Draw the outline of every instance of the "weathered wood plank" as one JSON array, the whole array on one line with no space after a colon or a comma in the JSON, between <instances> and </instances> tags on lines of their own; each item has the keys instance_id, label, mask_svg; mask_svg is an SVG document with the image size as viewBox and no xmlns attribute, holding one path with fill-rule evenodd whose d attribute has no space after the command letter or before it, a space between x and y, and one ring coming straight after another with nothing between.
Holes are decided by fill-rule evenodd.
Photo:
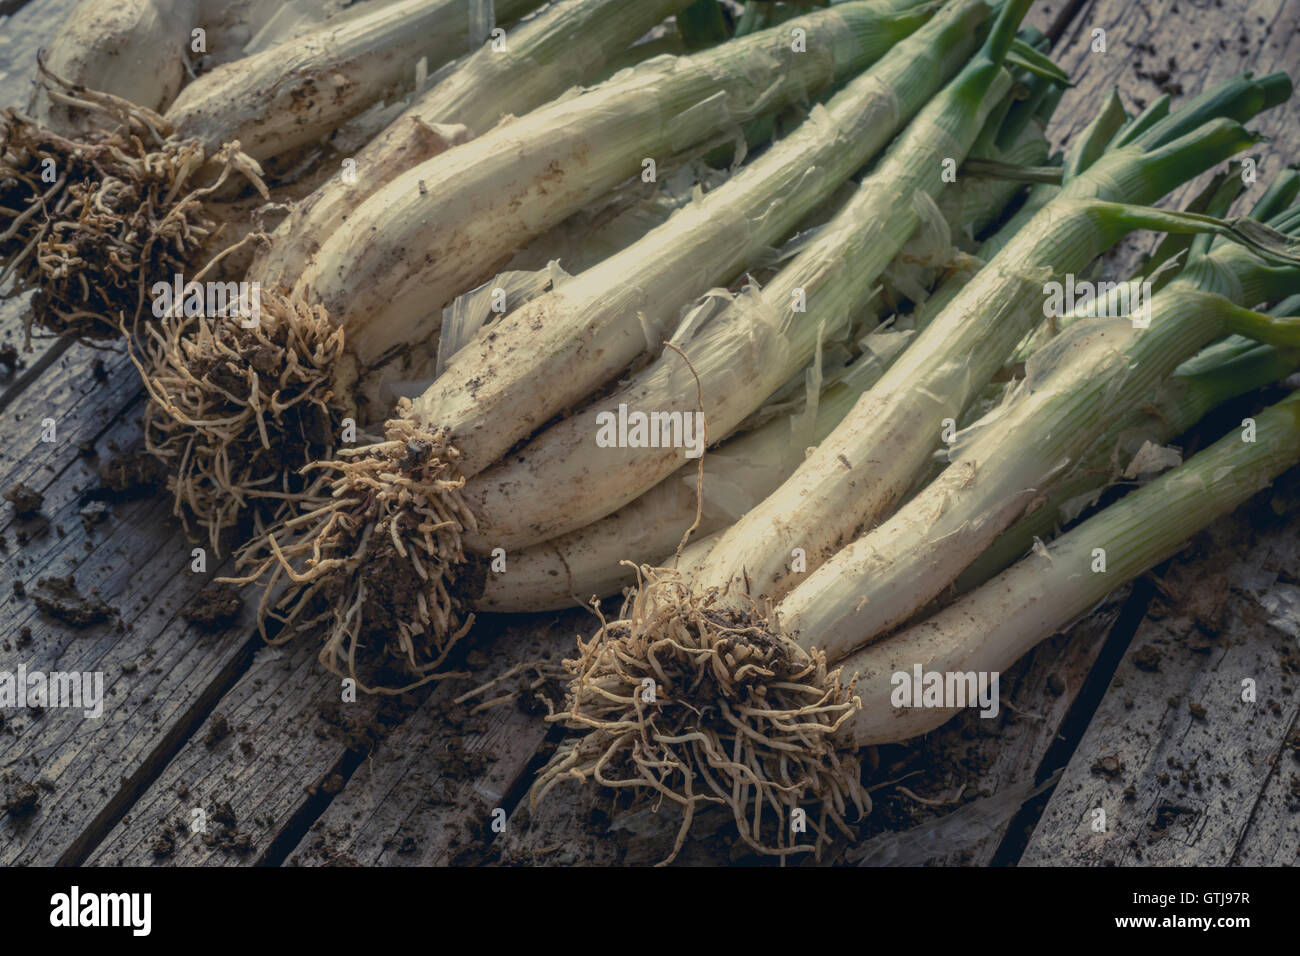
<instances>
[{"instance_id":1,"label":"weathered wood plank","mask_svg":"<svg viewBox=\"0 0 1300 956\"><path fill-rule=\"evenodd\" d=\"M30 99L38 49L47 44L79 0L6 0L0 3L0 18L9 13L0 30L0 107L12 106L25 109ZM68 348L69 343L49 338L34 338L29 350L25 344L23 330L27 313L28 295L0 296L0 350L13 349L19 368L12 368L7 361L0 360L0 411L12 401L13 397Z\"/></svg>"},{"instance_id":2,"label":"weathered wood plank","mask_svg":"<svg viewBox=\"0 0 1300 956\"><path fill-rule=\"evenodd\" d=\"M1038 825L1021 862L1028 864L1129 864L1224 865L1230 863L1253 822L1252 854L1295 863L1300 833L1285 814L1294 759L1286 744L1300 708L1296 687L1300 666L1294 635L1300 632L1300 612L1282 602L1297 595L1293 582L1300 571L1300 521L1274 522L1255 542L1249 517L1241 511L1219 522L1196 542L1192 558L1176 561L1162 585L1163 598L1143 622ZM1257 701L1243 701L1243 680L1255 682ZM1105 832L1092 832L1097 809L1105 811ZM1275 775L1284 786L1267 787Z\"/></svg>"},{"instance_id":3,"label":"weathered wood plank","mask_svg":"<svg viewBox=\"0 0 1300 956\"><path fill-rule=\"evenodd\" d=\"M96 550L115 537L120 553L104 562L117 574L98 575L88 584L107 594L121 584L132 568L119 558L133 547L132 538L153 532L165 540L170 532L148 518L157 512L156 503L123 501L113 504L99 503L82 515L84 493L98 486L98 456L81 455L76 448L83 436L88 448L103 447L107 460L110 448L127 441L138 431L129 414L108 419L105 430L100 423L109 413L80 392L65 390L33 414L28 398L42 399L39 389L18 403L20 422L26 418L35 419L49 409L62 426L56 443L33 442L25 455L21 443L0 452L0 483L7 488L17 480L44 497L38 514L18 517L10 504L0 514L0 576L6 588L0 600L13 611L0 625L0 646L7 651L17 643L21 627L31 626L38 639L55 633L61 625L48 619L38 619L30 594L41 577L71 574ZM143 547L156 547L157 540L146 540Z\"/></svg>"},{"instance_id":4,"label":"weathered wood plank","mask_svg":"<svg viewBox=\"0 0 1300 956\"><path fill-rule=\"evenodd\" d=\"M67 472L79 473L82 465L99 464L90 455L108 460L114 453L103 440L103 436L139 396L138 379L133 368L105 362L102 371L96 372L98 357L90 357L84 347L74 346L25 388L4 411L6 439L0 447L0 483L5 491L20 482L48 496L43 510L56 509L79 493L63 478ZM21 521L15 518L12 507L7 504L0 511L0 535L21 531ZM123 447L140 433L133 423L133 433L120 432L116 442ZM46 422L52 422L53 441L44 440L50 433Z\"/></svg>"},{"instance_id":5,"label":"weathered wood plank","mask_svg":"<svg viewBox=\"0 0 1300 956\"><path fill-rule=\"evenodd\" d=\"M164 806L156 796L179 771L168 764L206 716L199 743L218 715L243 707L257 710L266 676L261 670L241 676L261 641L250 635L246 616L222 638L198 640L176 616L206 579L186 574L192 547L172 521L159 521L161 498L114 506L109 522L96 526L89 542L79 523L75 494L55 509L46 508L51 525L76 529L63 538L51 532L28 544L19 558L23 580L29 583L45 573L63 574L77 565L78 585L98 581L99 595L119 610L128 630L123 638L106 624L81 632L44 619L25 601L6 632L15 637L0 644L0 669L12 669L16 660L31 668L104 671L113 716L122 719L116 731L49 735L49 720L19 719L8 728L14 736L0 738L0 769L19 768L28 783L41 772L50 794L36 814L23 820L12 850L22 853L24 833L49 856L22 857L33 862L71 861L90 849L167 764L170 776L151 788L142 813ZM267 758L305 774L314 766L334 767L346 746L321 744L306 756L294 729L305 722L296 712L277 714L265 736ZM255 847L257 859L280 832L303 804L301 799L285 815L263 810L262 843L233 854L226 839L209 848L227 862L243 862ZM283 691L295 706L319 705L319 696L301 690L324 677L310 648L303 647L296 659L299 688ZM150 654L159 642L190 648L143 680L116 661ZM161 825L148 840L121 851L122 858L150 854ZM139 431L132 417L106 436L106 441ZM230 773L226 764L213 762L214 780ZM41 822L45 807L58 818L43 830ZM299 787L284 791L286 805L302 795ZM268 778L241 781L248 788L266 787ZM190 862L193 854L181 845L176 860ZM216 700L234 684L235 690L219 707ZM61 761L58 773L43 765L54 759ZM275 659L280 652L267 650L259 660ZM17 638L25 626L32 632L25 642ZM261 727L267 716L264 708L253 725ZM159 593L160 581L176 583ZM118 827L131 836L141 828ZM157 816L171 811L177 797ZM368 700L358 711L376 705ZM125 691L126 701L113 700Z\"/></svg>"},{"instance_id":6,"label":"weathered wood plank","mask_svg":"<svg viewBox=\"0 0 1300 956\"><path fill-rule=\"evenodd\" d=\"M614 805L608 791L567 780L554 787L533 813L526 791L511 817L502 842L500 863L517 866L647 866L662 863L670 854L682 817L673 805L660 806L657 812L644 809L630 813ZM757 864L774 862L757 856L735 836L735 826L729 814L718 810L707 810L696 815L686 841L672 866L691 866L738 862Z\"/></svg>"},{"instance_id":7,"label":"weathered wood plank","mask_svg":"<svg viewBox=\"0 0 1300 956\"><path fill-rule=\"evenodd\" d=\"M425 799L432 784L435 791L440 783L431 775L445 764L448 738L438 700L451 695L451 686L432 695L426 705L391 735L371 760L365 762L325 811L319 826L305 836L294 855L296 862L315 863L347 861L395 863L445 861L461 854L460 861L480 859L477 848L483 839L484 808L494 793L519 793L533 747L522 745L536 736L539 744L545 734L539 722L504 707L487 713L494 722L466 740L466 753L483 755L486 763L476 796L474 782L465 780L450 803L429 807ZM146 863L165 820L191 807L166 788L169 782L182 783L181 771L187 767L204 788L197 792L214 802L231 802L241 832L245 832L245 821L270 820L266 826L246 825L253 839L246 853L207 847L200 840L180 841L172 852L172 861L249 862L267 857L291 820L301 819L321 797L294 793L285 804L260 801L262 789L273 788L272 780L290 781L285 787L328 779L322 768L346 768L347 746L339 744L335 750L307 746L302 767L291 765L294 753L303 753L301 725L320 713L297 709L283 731L254 731L252 759L237 746L244 738L237 732L225 742L225 750L204 762L201 741L214 722L211 717L147 792L141 802L94 855L97 862L116 862L117 858ZM236 688L218 704L213 700L187 710L190 730L201 714L214 709L237 727L250 721L237 722L225 714L225 708L250 716L264 714L269 698L259 696L265 687L274 686L291 698L311 698L312 669L309 652L295 647L287 655L272 651L259 652L254 669L235 683L236 670L225 675ZM570 857L590 862L609 857L610 841L601 836L602 828L566 798L566 791L559 790L548 804L559 812L570 812L574 820L566 827L550 828L561 837L562 847L546 852L544 829L538 826L531 843L524 841L528 816L518 809L512 816L502 842L503 858L511 862L559 862ZM1085 670L1083 642L1061 642L1060 652L1073 664L1051 666L1057 642L1042 647L1017 685L1013 701L1020 707L1022 686L1027 692L1063 666ZM1022 720L1012 727L1035 731L1016 738L1015 749L1008 751L998 779L1018 779L1011 771L1030 767L1033 752L1050 742L1051 720L1028 724ZM631 853L624 847L618 859L624 862L653 860L660 844L653 839L633 842ZM154 748L152 771L134 774L130 782L140 790L161 767L165 748ZM69 507L75 495L49 501L46 509L59 518L77 519ZM714 849L702 843L688 848L683 860L705 858ZM44 461L33 464L24 458L21 473L15 464L15 474L39 475ZM1119 4L1099 4L1079 19L1110 14ZM1086 35L1082 28L1065 34L1065 42L1077 50ZM71 555L57 549L39 566L52 568ZM1049 5L1039 5L1033 14L1046 26L1055 14ZM1290 44L1284 44L1275 55L1296 62L1293 29ZM99 574L105 563L90 557L83 566L88 574ZM1068 99L1061 114L1085 119L1083 106L1072 108ZM61 458L48 463L60 473L78 463ZM124 519L148 524L145 514L123 509ZM64 372L73 381L84 382L90 362L81 363L82 375ZM1059 726L1058 699L1046 701ZM273 766L279 757L279 771L257 760L264 752ZM1132 18L1123 11L1114 19L1123 26ZM1086 101L1083 82L1071 96ZM1224 67L1215 77L1237 71L1237 67ZM118 798L113 812L120 814L125 802ZM53 377L53 370L36 378L38 383ZM1211 57L1210 64L1221 65L1226 57ZM1273 772L1269 786L1286 775ZM574 837L581 837L582 852L577 851ZM1040 677L1031 677L1041 658ZM63 481L50 483L58 494ZM1133 76L1133 84L1152 82ZM123 393L120 409L131 398ZM160 694L169 695L172 689L160 687ZM160 502L154 501L151 510L158 512ZM117 545L134 552L135 545ZM1106 84L1091 81L1095 90ZM153 540L154 547L171 547ZM570 634L559 641L566 647ZM65 639L58 639L59 654ZM238 809L230 797L241 801ZM121 366L129 377L130 366ZM1131 67L1131 55L1123 64ZM175 738L172 751L181 743ZM1263 821L1257 807L1256 820ZM316 669L315 678L325 677ZM258 774L269 773L264 781Z\"/></svg>"},{"instance_id":8,"label":"weathered wood plank","mask_svg":"<svg viewBox=\"0 0 1300 956\"><path fill-rule=\"evenodd\" d=\"M1292 724L1266 783L1254 805L1247 827L1240 839L1231 861L1234 866L1297 866L1297 850L1300 846L1300 717Z\"/></svg>"},{"instance_id":9,"label":"weathered wood plank","mask_svg":"<svg viewBox=\"0 0 1300 956\"><path fill-rule=\"evenodd\" d=\"M35 813L0 821L0 858L6 863L67 863L79 861L161 767L247 664L247 641L197 633L178 614L192 597L194 584L187 576L188 551L181 540L152 540L137 530L121 538L123 554L136 557L155 544L158 557L132 565L130 585L118 592L116 603L125 633L108 624L98 625L84 637L33 619L32 646L4 655L6 670L16 658L30 670L96 672L103 675L106 709L101 719L83 719L79 712L48 709L17 724L0 760L4 772L18 774L26 783L38 782L44 792ZM81 566L90 576L114 574L118 549L112 539Z\"/></svg>"},{"instance_id":10,"label":"weathered wood plank","mask_svg":"<svg viewBox=\"0 0 1300 956\"><path fill-rule=\"evenodd\" d=\"M103 516L83 523L80 497L75 489L96 485L90 463L74 456L64 469L37 472L47 496L43 522L20 522L10 529L10 551L3 555L7 613L0 625L0 669L103 673L106 712L98 720L65 710L6 712L4 734L0 736L0 772L14 774L27 783L42 781L42 795L34 814L0 819L0 859L45 863L76 861L90 848L205 715L250 656L247 619L236 633L200 634L179 616L209 575L190 574L191 546L174 523L158 520L165 511L157 498L112 501ZM110 605L107 620L78 628L39 611L31 597L40 578L72 574L79 594ZM133 415L127 415L98 437L86 421L97 419L96 406L88 402L56 448L70 444L78 422L104 446L131 441L139 431ZM26 544L18 545L18 530L31 534ZM13 590L12 581L21 581L22 596Z\"/></svg>"},{"instance_id":11,"label":"weathered wood plank","mask_svg":"<svg viewBox=\"0 0 1300 956\"><path fill-rule=\"evenodd\" d=\"M515 700L473 714L472 707L517 689L518 678L507 680L483 694L483 698L457 705L453 700L481 682L493 678L520 663L559 658L572 648L574 633L591 619L584 612L571 612L546 620L529 617L481 621L491 636L481 635L475 647L491 661L469 680L450 681L435 690L416 712L383 742L303 838L287 862L298 865L469 865L495 860L505 837L492 828L495 810L511 811L528 782L527 772L549 733L538 702L529 699L528 711Z\"/></svg>"},{"instance_id":12,"label":"weathered wood plank","mask_svg":"<svg viewBox=\"0 0 1300 956\"><path fill-rule=\"evenodd\" d=\"M342 784L345 756L362 741L380 709L381 699L361 696L355 704L340 705L339 681L320 668L312 646L302 642L283 647L261 647L251 666L225 695L205 722L184 745L87 861L92 865L237 865L264 862L278 837L313 798L334 792ZM203 817L203 828L195 828L196 813Z\"/></svg>"},{"instance_id":13,"label":"weathered wood plank","mask_svg":"<svg viewBox=\"0 0 1300 956\"><path fill-rule=\"evenodd\" d=\"M61 355L72 345L70 341L38 338L27 344L24 328L29 312L30 294L0 297L0 411L4 410L22 390L32 383Z\"/></svg>"}]
</instances>

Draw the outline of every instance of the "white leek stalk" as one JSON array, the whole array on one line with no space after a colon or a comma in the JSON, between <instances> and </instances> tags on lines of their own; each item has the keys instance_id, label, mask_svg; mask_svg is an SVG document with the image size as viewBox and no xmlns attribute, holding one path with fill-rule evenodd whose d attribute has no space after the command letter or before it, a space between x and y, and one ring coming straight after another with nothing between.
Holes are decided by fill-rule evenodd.
<instances>
[{"instance_id":1,"label":"white leek stalk","mask_svg":"<svg viewBox=\"0 0 1300 956\"><path fill-rule=\"evenodd\" d=\"M834 660L902 623L937 596L1005 530L1027 510L1039 507L1054 485L1084 457L1091 444L1193 353L1231 329L1247 330L1250 315L1241 305L1300 290L1300 270L1268 268L1240 246L1223 246L1197 263L1153 297L1148 325L1129 316L1079 321L1029 360L1024 378L1001 405L955 438L946 470L887 520L840 551L785 596L779 607L783 625L818 647ZM1227 296L1206 290L1224 288Z\"/></svg>"},{"instance_id":2,"label":"white leek stalk","mask_svg":"<svg viewBox=\"0 0 1300 956\"><path fill-rule=\"evenodd\" d=\"M576 531L507 555L507 572L489 574L474 607L479 611L516 612L557 610L613 594L636 578L628 556L642 556L657 563L671 563L671 554L700 515L695 539L707 537L730 524L773 490L796 468L808 446L823 440L850 409L860 394L877 380L894 355L867 353L819 395L811 429L803 422L808 410L792 416L778 416L752 431L739 435L704 457L702 484L696 465L688 465L613 514Z\"/></svg>"},{"instance_id":3,"label":"white leek stalk","mask_svg":"<svg viewBox=\"0 0 1300 956\"><path fill-rule=\"evenodd\" d=\"M840 739L857 747L903 740L934 730L957 712L950 708L892 706L893 674L912 674L918 664L923 672L999 673L1008 668L1034 645L1063 629L1116 588L1174 554L1190 537L1270 484L1278 474L1300 461L1300 392L1254 416L1253 442L1236 429L1206 450L1114 504L934 616L842 660L844 671L855 674L863 706L841 727ZM1098 548L1105 554L1105 571L1099 570Z\"/></svg>"},{"instance_id":4,"label":"white leek stalk","mask_svg":"<svg viewBox=\"0 0 1300 956\"><path fill-rule=\"evenodd\" d=\"M483 45L422 93L391 124L353 157L355 174L335 176L296 206L279 226L249 272L266 285L292 285L327 238L347 220L354 209L398 175L491 128L505 116L527 114L580 83L593 79L605 64L660 21L683 8L691 0L558 0L506 33L502 50L496 42Z\"/></svg>"},{"instance_id":5,"label":"white leek stalk","mask_svg":"<svg viewBox=\"0 0 1300 956\"><path fill-rule=\"evenodd\" d=\"M189 85L163 116L176 135L193 140L209 154L236 140L244 153L258 160L285 153L328 133L376 101L414 83L416 63L423 58L432 68L450 60L468 47L470 6L465 0L401 0L333 25L327 24L292 41L224 65ZM537 0L496 0L497 16L510 17L537 5Z\"/></svg>"},{"instance_id":6,"label":"white leek stalk","mask_svg":"<svg viewBox=\"0 0 1300 956\"><path fill-rule=\"evenodd\" d=\"M1135 227L1163 228L1152 220L1101 200L1149 202L1216 162L1249 145L1252 139L1234 119L1218 118L1197 129L1207 118L1222 114L1246 117L1289 96L1290 82L1280 75L1257 80L1241 77L1221 85L1124 145L1112 148L1062 188L955 297L816 453L777 491L723 535L694 580L700 594L716 588L728 602L744 605L752 598L778 599L801 581L791 570L792 553L799 548L810 572L887 515L925 467L943 433L946 419L956 419L1042 315L1043 283L1054 275L1078 272Z\"/></svg>"},{"instance_id":7,"label":"white leek stalk","mask_svg":"<svg viewBox=\"0 0 1300 956\"><path fill-rule=\"evenodd\" d=\"M423 426L449 429L459 453L459 472L468 478L497 460L504 452L559 411L579 401L658 344L683 305L736 274L788 231L872 156L932 97L968 54L973 29L989 14L985 4L961 0L948 6L822 107L815 108L807 121L721 187L686 207L640 242L504 318L489 336L481 336L451 359L443 375L413 404L412 417ZM503 131L519 130L518 121Z\"/></svg>"},{"instance_id":8,"label":"white leek stalk","mask_svg":"<svg viewBox=\"0 0 1300 956\"><path fill-rule=\"evenodd\" d=\"M853 75L892 48L899 51L872 89L874 120L864 139L857 135L861 123L821 129L823 143L836 131L852 146L837 151L860 164L917 108L888 81L902 57L915 64L915 36L899 43L929 17L929 8L906 14L880 13L870 1L813 13L796 24L731 42L691 57L648 63L575 97L543 107L397 175L363 202L323 244L294 289L344 321L350 346L365 371L407 343L432 338L438 332L442 307L455 296L487 279L513 250L624 180L648 171L647 161L662 166L717 133ZM828 179L832 186L849 175L835 164L825 176L815 153L798 170L815 205ZM711 254L692 271L705 277L744 265L744 261ZM963 2L940 14L940 25L961 21L973 28L982 11ZM662 308L669 314L712 283L707 278L703 287L674 281L687 295L668 293ZM765 205L795 170L787 168L783 179L762 182ZM725 214L736 231L753 212L742 207ZM806 51L795 53L792 29L806 30ZM625 295L640 299L633 275L625 276ZM636 310L659 310L657 300L621 316L636 325ZM791 220L774 215L775 235ZM671 272L648 261L640 271ZM809 146L818 137L806 132L798 145ZM567 340L571 325L552 323ZM806 207L797 201L788 204L797 217ZM772 153L790 160L789 144ZM769 171L780 162L767 158L761 168ZM534 320L511 317L506 322L531 324ZM742 255L753 247L743 243L734 249Z\"/></svg>"},{"instance_id":9,"label":"white leek stalk","mask_svg":"<svg viewBox=\"0 0 1300 956\"><path fill-rule=\"evenodd\" d=\"M617 421L621 412L650 413L689 422L703 416L710 442L720 441L811 359L819 341L842 334L844 323L866 306L882 273L925 219L947 232L934 201L943 188L944 161L960 163L1011 83L996 51L992 58L977 57L917 116L859 186L853 198L798 256L759 292L748 288L715 315L691 316L658 359L607 396L545 431L467 484L463 494L478 527L465 544L478 553L523 547L582 527L627 504L683 464L684 447L598 447L601 418ZM1009 40L1017 24L1012 16L999 24Z\"/></svg>"},{"instance_id":10,"label":"white leek stalk","mask_svg":"<svg viewBox=\"0 0 1300 956\"><path fill-rule=\"evenodd\" d=\"M864 354L841 373L831 373L819 397L808 391L810 405L795 414L771 417L704 456L702 483L697 465L690 463L619 511L576 531L508 555L507 573L487 575L483 594L474 602L477 610L514 612L554 610L613 594L635 581L634 561L647 560L657 564L672 563L672 553L692 526L695 540L707 538L729 525L773 491L801 462L807 448L821 442L850 409L860 394L873 385L907 345L912 333L889 331L868 336L863 342ZM955 233L978 231L978 224L1001 214L992 212L994 200L1010 201L1015 184L967 178L961 184L960 220L951 225ZM1041 122L1016 128L1009 150L987 153L1004 162L1036 162L1047 155ZM945 279L945 285L960 285L962 272ZM1003 229L1018 228L1010 222Z\"/></svg>"}]
</instances>

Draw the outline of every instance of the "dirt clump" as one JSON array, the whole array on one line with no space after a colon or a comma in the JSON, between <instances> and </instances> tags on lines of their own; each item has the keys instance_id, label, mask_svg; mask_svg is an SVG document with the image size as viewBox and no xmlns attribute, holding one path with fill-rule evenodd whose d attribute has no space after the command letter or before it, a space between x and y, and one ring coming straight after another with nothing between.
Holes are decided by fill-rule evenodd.
<instances>
[{"instance_id":1,"label":"dirt clump","mask_svg":"<svg viewBox=\"0 0 1300 956\"><path fill-rule=\"evenodd\" d=\"M1156 811L1155 817L1148 829L1148 845L1155 843L1167 836L1170 827L1181 822L1189 824L1197 817L1197 811L1191 808L1177 805L1166 801L1161 801ZM1192 818L1187 820L1183 818Z\"/></svg>"},{"instance_id":2,"label":"dirt clump","mask_svg":"<svg viewBox=\"0 0 1300 956\"><path fill-rule=\"evenodd\" d=\"M84 530L88 535L94 526L107 520L111 513L109 505L100 501L92 501L79 509L79 514Z\"/></svg>"},{"instance_id":3,"label":"dirt clump","mask_svg":"<svg viewBox=\"0 0 1300 956\"><path fill-rule=\"evenodd\" d=\"M212 631L221 630L235 621L243 607L243 600L237 588L230 584L210 583L202 588L181 611L182 617L188 622L204 630Z\"/></svg>"},{"instance_id":4,"label":"dirt clump","mask_svg":"<svg viewBox=\"0 0 1300 956\"><path fill-rule=\"evenodd\" d=\"M1158 671L1162 655L1160 651L1151 645L1146 645L1135 653L1133 657L1133 664L1141 670L1148 672Z\"/></svg>"},{"instance_id":5,"label":"dirt clump","mask_svg":"<svg viewBox=\"0 0 1300 956\"><path fill-rule=\"evenodd\" d=\"M17 483L4 493L4 498L12 503L15 515L20 518L28 518L38 513L43 505L44 497L41 493L32 489L21 483Z\"/></svg>"},{"instance_id":6,"label":"dirt clump","mask_svg":"<svg viewBox=\"0 0 1300 956\"><path fill-rule=\"evenodd\" d=\"M209 828L202 838L205 846L244 857L253 850L253 839L250 834L237 831L237 819L229 801L218 803L214 802L209 809L209 821L216 826Z\"/></svg>"},{"instance_id":7,"label":"dirt clump","mask_svg":"<svg viewBox=\"0 0 1300 956\"><path fill-rule=\"evenodd\" d=\"M1103 776L1113 779L1119 776L1123 769L1123 765L1114 755L1108 755L1097 759L1090 767L1090 771L1094 774Z\"/></svg>"},{"instance_id":8,"label":"dirt clump","mask_svg":"<svg viewBox=\"0 0 1300 956\"><path fill-rule=\"evenodd\" d=\"M206 747L211 749L231 734L231 726L224 714L215 714L212 718L208 729L203 738L203 742Z\"/></svg>"},{"instance_id":9,"label":"dirt clump","mask_svg":"<svg viewBox=\"0 0 1300 956\"><path fill-rule=\"evenodd\" d=\"M178 840L182 833L181 828L171 821L167 821L163 826L157 837L151 842L150 849L153 857L157 859L164 859L172 856L175 852Z\"/></svg>"},{"instance_id":10,"label":"dirt clump","mask_svg":"<svg viewBox=\"0 0 1300 956\"><path fill-rule=\"evenodd\" d=\"M16 818L27 816L35 811L39 803L40 791L36 785L25 781L13 774L7 774L0 778L0 814L6 814Z\"/></svg>"},{"instance_id":11,"label":"dirt clump","mask_svg":"<svg viewBox=\"0 0 1300 956\"><path fill-rule=\"evenodd\" d=\"M45 614L77 628L84 628L103 621L115 615L115 610L100 598L83 596L77 589L73 576L70 574L64 577L45 577L38 580L36 589L32 596L39 610Z\"/></svg>"},{"instance_id":12,"label":"dirt clump","mask_svg":"<svg viewBox=\"0 0 1300 956\"><path fill-rule=\"evenodd\" d=\"M164 464L152 455L142 451L120 453L99 466L98 475L103 489L115 498L126 499L148 497L160 490L165 483L166 471Z\"/></svg>"}]
</instances>

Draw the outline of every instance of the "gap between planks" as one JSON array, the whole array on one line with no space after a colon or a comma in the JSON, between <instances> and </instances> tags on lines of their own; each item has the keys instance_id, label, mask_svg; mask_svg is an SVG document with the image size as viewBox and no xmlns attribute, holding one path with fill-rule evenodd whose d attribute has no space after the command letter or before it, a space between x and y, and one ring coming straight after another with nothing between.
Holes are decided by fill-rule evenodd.
<instances>
[{"instance_id":1,"label":"gap between planks","mask_svg":"<svg viewBox=\"0 0 1300 956\"><path fill-rule=\"evenodd\" d=\"M1300 705L1300 654L1295 645L1300 633L1300 540L1295 519L1257 534L1240 512L1218 522L1196 541L1192 557L1177 562L1161 586L1161 596L1144 621L1034 833L1022 861L1030 865L1226 865L1245 862L1294 866L1300 851L1300 735L1295 733ZM1256 700L1243 699L1245 680L1254 681ZM1267 507L1268 491L1256 508Z\"/></svg>"}]
</instances>

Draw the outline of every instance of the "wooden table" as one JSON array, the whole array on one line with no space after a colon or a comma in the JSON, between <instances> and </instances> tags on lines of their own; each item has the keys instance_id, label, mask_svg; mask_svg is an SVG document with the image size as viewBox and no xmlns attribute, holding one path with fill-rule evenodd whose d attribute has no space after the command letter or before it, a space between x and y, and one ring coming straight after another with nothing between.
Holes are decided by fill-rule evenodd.
<instances>
[{"instance_id":1,"label":"wooden table","mask_svg":"<svg viewBox=\"0 0 1300 956\"><path fill-rule=\"evenodd\" d=\"M0 669L103 671L106 712L98 721L60 710L0 712L0 779L36 798L32 813L0 816L0 864L315 865L650 862L669 847L674 820L646 815L612 821L602 799L562 786L534 818L527 809L529 781L559 739L556 730L512 704L473 714L453 700L471 684L451 680L406 703L368 699L346 705L308 646L265 647L252 629L247 608L234 625L212 634L187 623L182 609L221 567L190 573L191 548L160 496L112 502L105 521L83 516L82 493L96 487L98 463L139 442L140 387L125 354L45 340L21 355L21 369L0 377L0 488L21 482L45 494L45 524L18 521L7 506L0 514ZM1098 609L1004 675L1001 721L958 720L912 746L873 753L876 807L866 826L872 861L990 864L1294 864L1300 844L1300 650L1300 484L1292 477L1215 526L1172 563L1113 595ZM1053 56L1077 79L1050 134L1058 146L1078 134L1104 91L1118 85L1131 109L1167 90L1178 100L1241 69L1300 71L1300 0L1075 0L1040 4L1030 18L1054 39ZM561 656L591 618L578 612L483 622L476 679L543 655ZM0 29L0 103L22 100L34 51L71 0L10 1L0 10L18 10ZM80 629L52 620L12 587L68 574L116 609L110 621ZM1272 138L1259 149L1263 179L1300 156L1300 99L1250 124ZM682 854L681 863L750 861L707 819ZM22 302L0 304L0 345L21 345ZM1020 807L1025 791L1060 770L1059 782ZM1256 681L1257 703L1241 702L1241 681ZM57 441L40 441L46 418L57 423ZM206 835L189 832L197 810L207 819ZM1106 53L1091 52L1096 29L1105 30ZM1097 809L1106 811L1105 830L1094 831Z\"/></svg>"}]
</instances>

